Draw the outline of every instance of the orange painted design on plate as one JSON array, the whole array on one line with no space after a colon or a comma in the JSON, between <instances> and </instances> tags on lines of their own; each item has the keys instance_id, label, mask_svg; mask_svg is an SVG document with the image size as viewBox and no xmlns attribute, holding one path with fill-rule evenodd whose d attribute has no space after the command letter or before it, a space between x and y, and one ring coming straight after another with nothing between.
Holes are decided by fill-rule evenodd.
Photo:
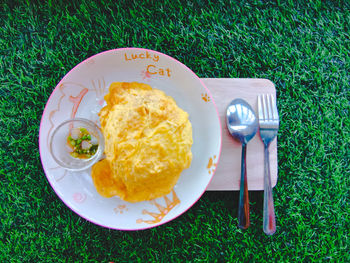
<instances>
[{"instance_id":1,"label":"orange painted design on plate","mask_svg":"<svg viewBox=\"0 0 350 263\"><path fill-rule=\"evenodd\" d=\"M209 102L210 100L210 98L207 93L202 93L201 95L203 100L206 102Z\"/></svg>"},{"instance_id":2,"label":"orange painted design on plate","mask_svg":"<svg viewBox=\"0 0 350 263\"><path fill-rule=\"evenodd\" d=\"M63 91L64 86L62 83L59 87L59 91L60 91L62 95L61 96L59 99L58 104L56 109L51 111L49 114L49 118L48 118L51 125L51 126L48 131L47 142L47 146L49 149L49 136L54 126L52 119L55 113L59 111L60 109L61 102L62 100L66 95Z\"/></svg>"},{"instance_id":3,"label":"orange painted design on plate","mask_svg":"<svg viewBox=\"0 0 350 263\"><path fill-rule=\"evenodd\" d=\"M55 125L54 121L52 119L56 113L60 111L61 109L61 105L62 101L67 94L64 92L64 88L68 85L75 85L81 87L82 89L78 96L75 97L71 96L69 98L70 101L73 102L73 108L71 114L71 118L74 118L77 111L80 103L82 99L89 90L84 86L80 84L72 82L66 82L64 83L63 83L58 87L59 91L62 95L60 96L58 101L57 108L49 112L49 116L48 118L51 126L50 127L48 131L47 142L46 141L48 149L49 147L49 140L51 132Z\"/></svg>"},{"instance_id":4,"label":"orange painted design on plate","mask_svg":"<svg viewBox=\"0 0 350 263\"><path fill-rule=\"evenodd\" d=\"M127 209L126 205L118 205L117 207L112 210L117 214L122 214L126 211L128 211L128 207Z\"/></svg>"},{"instance_id":5,"label":"orange painted design on plate","mask_svg":"<svg viewBox=\"0 0 350 263\"><path fill-rule=\"evenodd\" d=\"M79 106L83 98L86 94L88 91L87 87L86 89L85 87L79 94L79 95L75 97L71 96L69 97L70 101L74 104L73 107L71 114L71 118L74 118L78 109Z\"/></svg>"},{"instance_id":6,"label":"orange painted design on plate","mask_svg":"<svg viewBox=\"0 0 350 263\"><path fill-rule=\"evenodd\" d=\"M91 58L87 60L86 63L87 66L91 66L95 64L95 60Z\"/></svg>"},{"instance_id":7,"label":"orange painted design on plate","mask_svg":"<svg viewBox=\"0 0 350 263\"><path fill-rule=\"evenodd\" d=\"M74 192L73 199L76 203L83 203L85 201L86 197L87 197L85 193L77 193L79 192L75 193Z\"/></svg>"},{"instance_id":8,"label":"orange painted design on plate","mask_svg":"<svg viewBox=\"0 0 350 263\"><path fill-rule=\"evenodd\" d=\"M209 174L215 173L214 172L217 165L216 155L212 156L214 157L210 157L208 162L207 167Z\"/></svg>"},{"instance_id":9,"label":"orange painted design on plate","mask_svg":"<svg viewBox=\"0 0 350 263\"><path fill-rule=\"evenodd\" d=\"M146 70L144 70L141 72L141 76L143 77L143 80L148 79L152 78L151 77L151 74Z\"/></svg>"},{"instance_id":10,"label":"orange painted design on plate","mask_svg":"<svg viewBox=\"0 0 350 263\"><path fill-rule=\"evenodd\" d=\"M177 196L174 190L172 190L173 199L172 201L166 196L163 197L165 201L166 207L163 206L158 203L154 200L151 200L150 203L156 207L158 211L156 212L151 212L145 209L142 212L142 214L151 216L154 219L148 220L140 219L136 220L136 223L140 223L155 224L160 222L176 205L180 203L180 199Z\"/></svg>"}]
</instances>

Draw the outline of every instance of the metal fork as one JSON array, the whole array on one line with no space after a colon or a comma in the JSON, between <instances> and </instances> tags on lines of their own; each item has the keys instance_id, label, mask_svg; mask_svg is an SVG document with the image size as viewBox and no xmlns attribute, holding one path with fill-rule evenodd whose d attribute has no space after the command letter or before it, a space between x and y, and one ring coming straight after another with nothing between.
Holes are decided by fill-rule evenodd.
<instances>
[{"instance_id":1,"label":"metal fork","mask_svg":"<svg viewBox=\"0 0 350 263\"><path fill-rule=\"evenodd\" d=\"M275 233L276 229L276 224L274 206L271 183L269 152L268 148L271 142L276 136L278 132L279 126L279 117L277 107L273 95L268 95L258 95L258 102L259 126L260 136L264 145L264 195L263 218L263 230L267 235L271 235Z\"/></svg>"}]
</instances>

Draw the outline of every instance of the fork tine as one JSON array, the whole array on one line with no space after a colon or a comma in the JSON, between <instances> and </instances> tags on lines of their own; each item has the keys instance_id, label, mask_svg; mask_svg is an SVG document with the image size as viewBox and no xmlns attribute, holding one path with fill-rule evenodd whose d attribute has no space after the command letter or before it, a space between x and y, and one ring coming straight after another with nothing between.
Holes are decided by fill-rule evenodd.
<instances>
[{"instance_id":1,"label":"fork tine","mask_svg":"<svg viewBox=\"0 0 350 263\"><path fill-rule=\"evenodd\" d=\"M273 116L272 102L271 99L272 95L268 96L270 95L266 94L267 102L267 103L268 119L271 120L273 120L274 117Z\"/></svg>"},{"instance_id":2,"label":"fork tine","mask_svg":"<svg viewBox=\"0 0 350 263\"><path fill-rule=\"evenodd\" d=\"M274 100L274 96L272 94L271 97L271 103L273 118L273 120L279 120L278 109L277 110L277 105Z\"/></svg>"},{"instance_id":3,"label":"fork tine","mask_svg":"<svg viewBox=\"0 0 350 263\"><path fill-rule=\"evenodd\" d=\"M266 103L265 95L263 93L262 97L262 101L264 116L264 120L268 120L269 119L267 106Z\"/></svg>"},{"instance_id":4,"label":"fork tine","mask_svg":"<svg viewBox=\"0 0 350 263\"><path fill-rule=\"evenodd\" d=\"M262 103L262 95L259 95L258 98L258 116L259 120L264 120L264 117Z\"/></svg>"}]
</instances>

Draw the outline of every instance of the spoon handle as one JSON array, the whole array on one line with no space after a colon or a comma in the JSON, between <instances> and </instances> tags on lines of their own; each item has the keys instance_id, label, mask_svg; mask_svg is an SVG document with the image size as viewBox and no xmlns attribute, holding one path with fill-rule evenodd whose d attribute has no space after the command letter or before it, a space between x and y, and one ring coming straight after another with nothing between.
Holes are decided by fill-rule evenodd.
<instances>
[{"instance_id":1,"label":"spoon handle","mask_svg":"<svg viewBox=\"0 0 350 263\"><path fill-rule=\"evenodd\" d=\"M263 216L263 231L268 235L272 235L275 233L276 229L276 224L274 206L271 183L270 168L269 156L268 145L265 144L264 149L265 160L264 163L264 195Z\"/></svg>"},{"instance_id":2,"label":"spoon handle","mask_svg":"<svg viewBox=\"0 0 350 263\"><path fill-rule=\"evenodd\" d=\"M239 228L243 229L247 229L250 225L249 210L249 202L248 187L247 180L246 159L246 144L242 144L242 148L241 167L241 172L240 193L239 198L238 219L238 224Z\"/></svg>"}]
</instances>

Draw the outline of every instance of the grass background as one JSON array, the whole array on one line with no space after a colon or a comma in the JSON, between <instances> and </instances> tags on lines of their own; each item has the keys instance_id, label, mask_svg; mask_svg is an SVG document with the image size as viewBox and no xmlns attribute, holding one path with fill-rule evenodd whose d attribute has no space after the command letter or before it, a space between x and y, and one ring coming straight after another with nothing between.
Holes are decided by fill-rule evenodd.
<instances>
[{"instance_id":1,"label":"grass background","mask_svg":"<svg viewBox=\"0 0 350 263\"><path fill-rule=\"evenodd\" d=\"M1 1L0 8L0 190L0 262L113 262L139 261L169 262L178 261L207 262L264 261L328 261L349 262L349 177L349 142L350 44L349 35L350 7L347 1L316 1L294 4L290 1L190 1L75 1L48 1ZM186 213L170 223L153 229L136 232L122 232L105 229L85 221L66 207L53 192L42 170L38 149L38 132L40 120L46 101L59 80L75 65L92 55L110 49L129 46L153 49L170 55L187 65L200 77L267 78L276 84L281 123L278 139L279 180L274 192L277 220L277 233L269 238L262 233L262 192L251 192L251 227L245 232L237 229L238 192L208 192Z\"/></svg>"}]
</instances>

